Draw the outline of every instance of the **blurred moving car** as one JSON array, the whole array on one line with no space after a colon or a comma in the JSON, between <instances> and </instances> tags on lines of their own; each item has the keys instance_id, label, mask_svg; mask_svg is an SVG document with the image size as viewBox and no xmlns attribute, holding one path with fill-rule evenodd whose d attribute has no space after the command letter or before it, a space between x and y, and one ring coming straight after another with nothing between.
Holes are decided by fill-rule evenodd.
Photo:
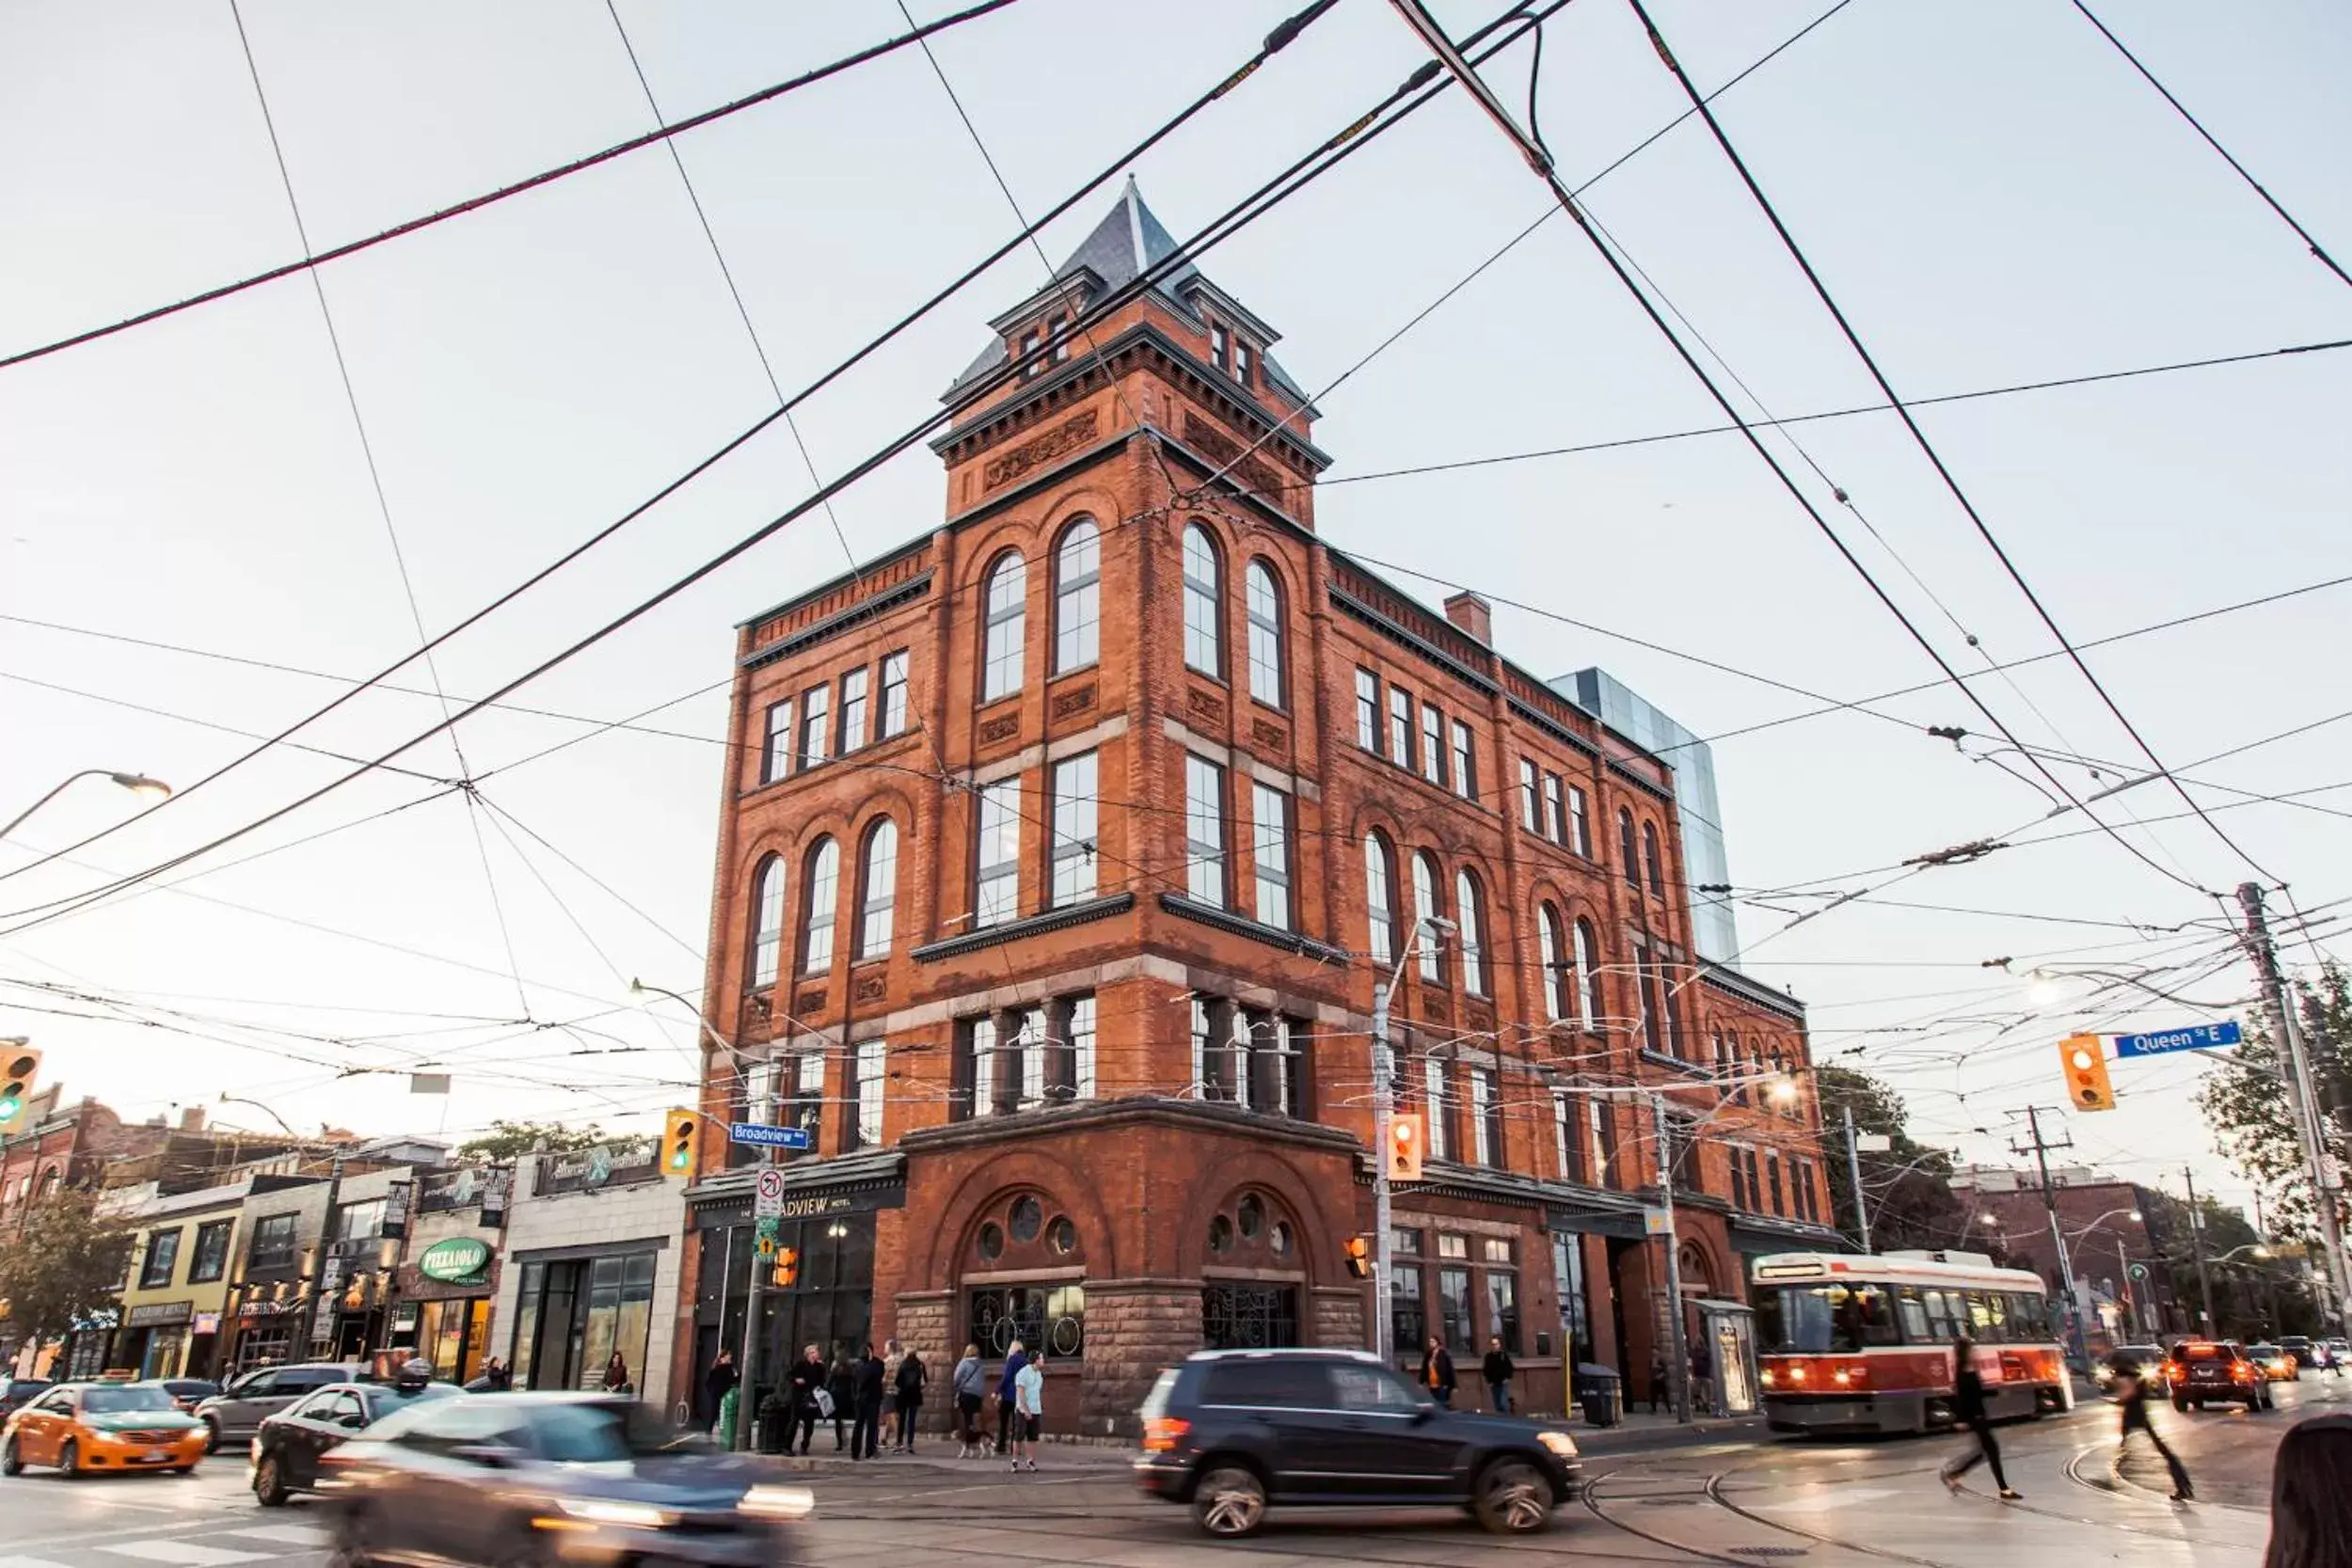
<instances>
[{"instance_id":1,"label":"blurred moving car","mask_svg":"<svg viewBox=\"0 0 2352 1568\"><path fill-rule=\"evenodd\" d=\"M177 1408L168 1392L155 1384L69 1383L56 1385L11 1415L0 1433L0 1475L17 1476L29 1465L56 1466L72 1479L93 1472L167 1468L183 1474L192 1471L207 1450L205 1427Z\"/></svg>"},{"instance_id":2,"label":"blurred moving car","mask_svg":"<svg viewBox=\"0 0 2352 1568\"><path fill-rule=\"evenodd\" d=\"M2279 1342L2280 1349L2296 1360L2296 1375L2299 1378L2302 1369L2318 1364L2312 1340L2305 1336L2282 1336Z\"/></svg>"},{"instance_id":3,"label":"blurred moving car","mask_svg":"<svg viewBox=\"0 0 2352 1568\"><path fill-rule=\"evenodd\" d=\"M2296 1359L2278 1345L2260 1343L2247 1347L2246 1355L2271 1383L2296 1381L2299 1375L2299 1369Z\"/></svg>"},{"instance_id":4,"label":"blurred moving car","mask_svg":"<svg viewBox=\"0 0 2352 1568\"><path fill-rule=\"evenodd\" d=\"M393 1413L460 1393L453 1385L411 1379L395 1385L336 1383L302 1398L286 1409L264 1418L250 1444L251 1487L262 1507L283 1506L293 1493L316 1487L322 1455Z\"/></svg>"},{"instance_id":5,"label":"blurred moving car","mask_svg":"<svg viewBox=\"0 0 2352 1568\"><path fill-rule=\"evenodd\" d=\"M212 1449L216 1450L226 1442L251 1436L264 1418L286 1408L304 1396L334 1383L365 1380L366 1370L357 1364L308 1363L261 1368L233 1378L219 1393L201 1402L194 1413L208 1428Z\"/></svg>"},{"instance_id":6,"label":"blurred moving car","mask_svg":"<svg viewBox=\"0 0 2352 1568\"><path fill-rule=\"evenodd\" d=\"M766 1483L758 1462L718 1452L703 1438L675 1436L647 1408L611 1395L547 1392L453 1396L421 1402L385 1418L323 1455L318 1490L328 1513L336 1560L347 1568L384 1563L542 1563L575 1559L760 1568L792 1561L787 1528L814 1508L807 1489Z\"/></svg>"},{"instance_id":7,"label":"blurred moving car","mask_svg":"<svg viewBox=\"0 0 2352 1568\"><path fill-rule=\"evenodd\" d=\"M1146 1494L1190 1507L1197 1526L1214 1537L1243 1538L1261 1528L1269 1506L1461 1506L1495 1533L1529 1533L1546 1528L1555 1508L1574 1495L1581 1463L1573 1437L1531 1419L1451 1410L1362 1351L1205 1351L1163 1372L1145 1402L1142 1451L1133 1463L1134 1477Z\"/></svg>"},{"instance_id":8,"label":"blurred moving car","mask_svg":"<svg viewBox=\"0 0 2352 1568\"><path fill-rule=\"evenodd\" d=\"M2178 1344L2165 1370L2174 1409L2182 1412L2212 1402L2242 1403L2250 1411L2273 1407L2265 1375L2232 1342L2187 1340Z\"/></svg>"},{"instance_id":9,"label":"blurred moving car","mask_svg":"<svg viewBox=\"0 0 2352 1568\"><path fill-rule=\"evenodd\" d=\"M0 1418L3 1418L54 1386L52 1380L34 1378L10 1377L0 1380Z\"/></svg>"},{"instance_id":10,"label":"blurred moving car","mask_svg":"<svg viewBox=\"0 0 2352 1568\"><path fill-rule=\"evenodd\" d=\"M170 1395L176 1407L185 1414L194 1414L199 1403L220 1393L220 1385L208 1380L171 1378L143 1380L133 1386L161 1387Z\"/></svg>"},{"instance_id":11,"label":"blurred moving car","mask_svg":"<svg viewBox=\"0 0 2352 1568\"><path fill-rule=\"evenodd\" d=\"M2120 1359L2137 1367L2142 1381L2150 1393L2160 1396L2169 1391L2166 1377L2166 1354L2160 1346L2153 1344L2116 1345L2111 1353L2093 1367L2092 1378L2101 1390L2110 1389L2116 1380L2115 1364Z\"/></svg>"}]
</instances>

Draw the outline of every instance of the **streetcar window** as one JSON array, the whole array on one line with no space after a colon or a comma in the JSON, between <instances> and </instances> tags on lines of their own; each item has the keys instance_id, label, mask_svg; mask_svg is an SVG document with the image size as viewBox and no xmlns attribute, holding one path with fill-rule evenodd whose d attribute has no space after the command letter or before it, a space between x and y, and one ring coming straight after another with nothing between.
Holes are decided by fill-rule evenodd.
<instances>
[{"instance_id":1,"label":"streetcar window","mask_svg":"<svg viewBox=\"0 0 2352 1568\"><path fill-rule=\"evenodd\" d=\"M1931 1339L1935 1342L1948 1342L1967 1330L1968 1320L1964 1302L1958 1293L1940 1290L1928 1290L1924 1294L1928 1315Z\"/></svg>"},{"instance_id":2,"label":"streetcar window","mask_svg":"<svg viewBox=\"0 0 2352 1568\"><path fill-rule=\"evenodd\" d=\"M1921 1291L1914 1287L1904 1286L1898 1289L1897 1305L1902 1338L1908 1343L1931 1342L1931 1335L1927 1307Z\"/></svg>"},{"instance_id":3,"label":"streetcar window","mask_svg":"<svg viewBox=\"0 0 2352 1568\"><path fill-rule=\"evenodd\" d=\"M1901 1340L1886 1286L1830 1284L1762 1290L1756 1292L1756 1328L1759 1349L1769 1353L1855 1353L1867 1346L1897 1344Z\"/></svg>"}]
</instances>

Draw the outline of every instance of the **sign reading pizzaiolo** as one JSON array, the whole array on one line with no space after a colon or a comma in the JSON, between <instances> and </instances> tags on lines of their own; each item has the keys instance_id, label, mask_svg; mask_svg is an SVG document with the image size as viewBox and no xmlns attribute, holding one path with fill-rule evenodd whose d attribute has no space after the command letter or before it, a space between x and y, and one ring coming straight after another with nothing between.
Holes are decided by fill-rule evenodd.
<instances>
[{"instance_id":1,"label":"sign reading pizzaiolo","mask_svg":"<svg viewBox=\"0 0 2352 1568\"><path fill-rule=\"evenodd\" d=\"M443 1283L463 1284L480 1282L490 1257L490 1249L486 1243L471 1237L456 1237L444 1240L425 1249L417 1259L416 1268L423 1277Z\"/></svg>"}]
</instances>

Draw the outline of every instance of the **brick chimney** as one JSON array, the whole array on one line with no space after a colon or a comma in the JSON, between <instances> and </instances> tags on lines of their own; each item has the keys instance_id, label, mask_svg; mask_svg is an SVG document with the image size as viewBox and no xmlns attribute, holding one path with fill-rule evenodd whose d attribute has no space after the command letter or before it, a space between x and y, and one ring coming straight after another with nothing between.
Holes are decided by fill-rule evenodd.
<instances>
[{"instance_id":1,"label":"brick chimney","mask_svg":"<svg viewBox=\"0 0 2352 1568\"><path fill-rule=\"evenodd\" d=\"M1466 591L1444 600L1444 612L1451 623L1486 647L1492 648L1491 607L1486 599L1474 593Z\"/></svg>"}]
</instances>

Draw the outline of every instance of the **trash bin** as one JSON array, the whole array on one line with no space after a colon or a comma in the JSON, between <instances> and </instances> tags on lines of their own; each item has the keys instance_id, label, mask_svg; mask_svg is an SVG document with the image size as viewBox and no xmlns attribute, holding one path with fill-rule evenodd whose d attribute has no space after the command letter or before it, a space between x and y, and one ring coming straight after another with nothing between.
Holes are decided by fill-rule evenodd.
<instances>
[{"instance_id":1,"label":"trash bin","mask_svg":"<svg viewBox=\"0 0 2352 1568\"><path fill-rule=\"evenodd\" d=\"M730 1388L722 1398L715 1425L717 1440L723 1449L734 1449L739 1403L739 1389Z\"/></svg>"},{"instance_id":2,"label":"trash bin","mask_svg":"<svg viewBox=\"0 0 2352 1568\"><path fill-rule=\"evenodd\" d=\"M759 1403L755 1435L756 1451L762 1454L780 1454L786 1451L788 1441L790 1408L788 1402L771 1393Z\"/></svg>"},{"instance_id":3,"label":"trash bin","mask_svg":"<svg viewBox=\"0 0 2352 1568\"><path fill-rule=\"evenodd\" d=\"M1600 1428L1613 1427L1621 1423L1623 1417L1622 1379L1615 1370L1602 1365L1586 1363L1578 1365L1575 1371L1574 1391L1577 1402L1581 1406L1588 1425Z\"/></svg>"}]
</instances>

